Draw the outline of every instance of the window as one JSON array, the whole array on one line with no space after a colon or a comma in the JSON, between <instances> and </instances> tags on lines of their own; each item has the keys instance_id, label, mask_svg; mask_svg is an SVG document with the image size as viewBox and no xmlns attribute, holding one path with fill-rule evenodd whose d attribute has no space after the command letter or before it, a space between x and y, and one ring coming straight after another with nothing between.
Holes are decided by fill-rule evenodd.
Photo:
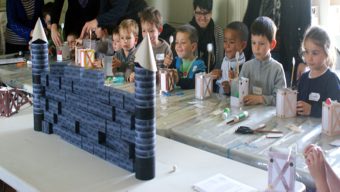
<instances>
[{"instance_id":1,"label":"window","mask_svg":"<svg viewBox=\"0 0 340 192\"><path fill-rule=\"evenodd\" d=\"M338 22L340 19L340 0L312 0L312 24L315 25L320 25L324 27L334 39L334 44L339 50L340 46L340 23Z\"/></svg>"}]
</instances>

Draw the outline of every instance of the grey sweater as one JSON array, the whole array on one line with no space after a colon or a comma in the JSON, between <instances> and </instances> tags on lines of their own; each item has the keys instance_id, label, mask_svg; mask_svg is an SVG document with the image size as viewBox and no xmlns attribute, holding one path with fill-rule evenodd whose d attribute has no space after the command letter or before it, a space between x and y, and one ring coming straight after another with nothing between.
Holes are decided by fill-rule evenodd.
<instances>
[{"instance_id":1,"label":"grey sweater","mask_svg":"<svg viewBox=\"0 0 340 192\"><path fill-rule=\"evenodd\" d=\"M249 78L249 94L253 94L262 95L264 99L265 105L276 105L276 94L278 89L286 87L286 81L284 71L281 63L270 57L264 61L260 61L256 59L249 60L248 62L244 63L241 71L239 76Z\"/></svg>"}]
</instances>

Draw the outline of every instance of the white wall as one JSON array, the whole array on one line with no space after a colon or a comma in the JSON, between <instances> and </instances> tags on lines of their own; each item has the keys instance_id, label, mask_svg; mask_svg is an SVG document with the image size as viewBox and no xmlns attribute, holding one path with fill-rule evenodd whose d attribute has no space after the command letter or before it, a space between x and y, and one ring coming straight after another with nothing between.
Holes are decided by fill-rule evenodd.
<instances>
[{"instance_id":1,"label":"white wall","mask_svg":"<svg viewBox=\"0 0 340 192\"><path fill-rule=\"evenodd\" d=\"M176 26L182 24L186 23L192 19L193 13L193 9L192 0L147 0L150 6L156 7L161 13L164 19L164 21ZM229 22L237 20L241 21L245 12L248 0L214 0L213 17L214 21L222 27L225 27Z\"/></svg>"}]
</instances>

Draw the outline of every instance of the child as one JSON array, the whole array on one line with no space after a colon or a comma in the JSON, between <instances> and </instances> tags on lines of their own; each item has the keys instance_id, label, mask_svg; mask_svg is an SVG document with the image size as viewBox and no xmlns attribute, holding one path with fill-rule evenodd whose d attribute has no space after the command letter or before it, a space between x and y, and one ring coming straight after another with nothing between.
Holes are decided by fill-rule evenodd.
<instances>
[{"instance_id":1,"label":"child","mask_svg":"<svg viewBox=\"0 0 340 192\"><path fill-rule=\"evenodd\" d=\"M178 56L177 56L175 60L175 64L177 71L177 75L176 81L179 86L183 89L191 89L195 88L195 74L201 72L205 72L206 67L203 61L197 58L194 54L197 48L198 39L198 35L196 29L192 26L188 24L181 26L177 29L176 34L176 38L175 49Z\"/></svg>"},{"instance_id":2,"label":"child","mask_svg":"<svg viewBox=\"0 0 340 192\"><path fill-rule=\"evenodd\" d=\"M112 33L112 47L114 54L118 52L121 48L120 40L119 31L118 29L114 29Z\"/></svg>"},{"instance_id":3,"label":"child","mask_svg":"<svg viewBox=\"0 0 340 192\"><path fill-rule=\"evenodd\" d=\"M303 56L306 63L309 67L310 71L303 74L300 79L298 85L298 93L297 112L299 115L303 115L317 117L321 117L322 113L322 102L329 98L335 100L340 101L340 81L337 75L328 68L334 64L331 58L331 51L332 49L330 39L326 31L319 27L315 26L310 28L306 31L302 45L303 52Z\"/></svg>"},{"instance_id":4,"label":"child","mask_svg":"<svg viewBox=\"0 0 340 192\"><path fill-rule=\"evenodd\" d=\"M56 50L56 48L52 40L51 35L51 14L53 10L54 3L50 2L48 3L47 3L43 6L42 15L43 13L44 22L46 23L46 27L47 29L45 30L48 41L48 47L49 55L51 56L55 56Z\"/></svg>"},{"instance_id":5,"label":"child","mask_svg":"<svg viewBox=\"0 0 340 192\"><path fill-rule=\"evenodd\" d=\"M159 36L163 29L162 22L162 18L160 12L156 9L152 7L147 7L141 12L139 14L140 19L141 23L142 33L143 39L147 34L148 33L149 34L154 54L157 66L158 69L163 67L166 66L168 67L172 62L172 52L169 44L164 40L159 38Z\"/></svg>"},{"instance_id":6,"label":"child","mask_svg":"<svg viewBox=\"0 0 340 192\"><path fill-rule=\"evenodd\" d=\"M305 160L308 167L310 173L314 180L316 188L317 191L322 192L334 192L339 190L340 183L340 179L333 170L328 163L325 158L323 152L321 148L317 146L312 144L312 145L307 146L304 151Z\"/></svg>"},{"instance_id":7,"label":"child","mask_svg":"<svg viewBox=\"0 0 340 192\"><path fill-rule=\"evenodd\" d=\"M71 32L67 35L66 41L67 41L68 48L69 47L71 59L74 60L75 56L75 51L76 41L78 37L75 33Z\"/></svg>"},{"instance_id":8,"label":"child","mask_svg":"<svg viewBox=\"0 0 340 192\"><path fill-rule=\"evenodd\" d=\"M138 41L138 25L135 20L129 19L124 19L119 25L119 29L120 43L122 47L122 49L118 51L115 55L112 60L112 65L113 75L117 72L124 72L126 81L130 82L134 82L134 72L133 74L134 66L134 61L136 49L135 47Z\"/></svg>"},{"instance_id":9,"label":"child","mask_svg":"<svg viewBox=\"0 0 340 192\"><path fill-rule=\"evenodd\" d=\"M95 35L98 40L96 40L96 59L94 63L94 67L101 68L103 67L102 59L103 60L105 56L112 56L114 53L112 46L111 36L109 36L109 33L107 28L99 27L95 29Z\"/></svg>"},{"instance_id":10,"label":"child","mask_svg":"<svg viewBox=\"0 0 340 192\"><path fill-rule=\"evenodd\" d=\"M286 87L286 82L283 68L281 64L272 58L270 52L276 45L275 35L276 33L276 27L273 21L268 17L261 16L256 19L251 26L251 39L252 51L255 57L255 58L243 64L242 69L240 73L240 77L245 77L249 79L249 95L245 96L243 100L246 105L253 105L260 104L271 105L275 105L276 101L276 94L278 89Z\"/></svg>"},{"instance_id":11,"label":"child","mask_svg":"<svg viewBox=\"0 0 340 192\"><path fill-rule=\"evenodd\" d=\"M246 25L241 22L236 21L227 25L224 31L224 44L225 56L221 65L221 69L215 69L210 73L218 78L220 78L216 82L219 88L219 93L224 94L229 94L230 92L229 80L237 76L236 72L237 62L240 68L245 61L245 57L243 51L247 45L247 41L249 33ZM239 58L235 58L237 52L239 52Z\"/></svg>"},{"instance_id":12,"label":"child","mask_svg":"<svg viewBox=\"0 0 340 192\"><path fill-rule=\"evenodd\" d=\"M70 50L74 50L75 49L76 41L78 37L75 33L71 32L67 35L66 41L67 39L68 48L69 46Z\"/></svg>"},{"instance_id":13,"label":"child","mask_svg":"<svg viewBox=\"0 0 340 192\"><path fill-rule=\"evenodd\" d=\"M113 55L114 51L113 52L112 45L111 36L110 36L107 28L99 27L95 29L95 34L98 40L96 41L97 47L96 46L96 51L98 55L97 54L97 59L101 59L106 55Z\"/></svg>"}]
</instances>

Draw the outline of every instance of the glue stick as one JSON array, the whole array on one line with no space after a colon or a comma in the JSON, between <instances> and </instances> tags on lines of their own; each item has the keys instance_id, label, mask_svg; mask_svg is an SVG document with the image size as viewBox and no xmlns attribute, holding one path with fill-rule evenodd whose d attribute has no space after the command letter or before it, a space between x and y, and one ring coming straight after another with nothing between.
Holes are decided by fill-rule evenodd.
<instances>
[{"instance_id":1,"label":"glue stick","mask_svg":"<svg viewBox=\"0 0 340 192\"><path fill-rule=\"evenodd\" d=\"M230 114L231 113L230 108L224 108L224 110L222 114L222 118L225 119L229 118Z\"/></svg>"},{"instance_id":2,"label":"glue stick","mask_svg":"<svg viewBox=\"0 0 340 192\"><path fill-rule=\"evenodd\" d=\"M238 114L232 117L234 118L230 121L226 123L228 124L231 123L235 123L240 121L243 120L249 116L249 113L246 111L242 111L244 112L241 112Z\"/></svg>"}]
</instances>

